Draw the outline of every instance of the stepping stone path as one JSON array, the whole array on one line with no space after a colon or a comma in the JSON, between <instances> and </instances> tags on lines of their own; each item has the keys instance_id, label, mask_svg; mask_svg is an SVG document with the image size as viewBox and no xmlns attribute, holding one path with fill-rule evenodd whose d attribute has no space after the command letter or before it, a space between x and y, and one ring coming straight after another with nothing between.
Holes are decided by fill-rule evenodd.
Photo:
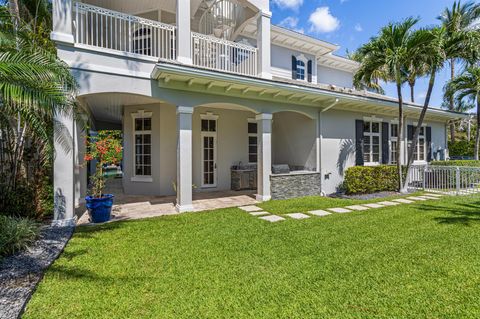
<instances>
[{"instance_id":1,"label":"stepping stone path","mask_svg":"<svg viewBox=\"0 0 480 319\"><path fill-rule=\"evenodd\" d=\"M270 213L264 211L261 211L257 212L250 212L250 215L255 216L260 216L269 215Z\"/></svg>"},{"instance_id":2,"label":"stepping stone path","mask_svg":"<svg viewBox=\"0 0 480 319\"><path fill-rule=\"evenodd\" d=\"M414 203L414 201L405 199L394 199L396 200L392 200L392 201L400 203L407 204Z\"/></svg>"},{"instance_id":3,"label":"stepping stone path","mask_svg":"<svg viewBox=\"0 0 480 319\"><path fill-rule=\"evenodd\" d=\"M407 197L407 199L417 201L426 201L427 199L419 197Z\"/></svg>"},{"instance_id":4,"label":"stepping stone path","mask_svg":"<svg viewBox=\"0 0 480 319\"><path fill-rule=\"evenodd\" d=\"M378 202L378 204L386 206L393 206L400 205L400 203L396 202L389 201L385 201L383 202Z\"/></svg>"},{"instance_id":5,"label":"stepping stone path","mask_svg":"<svg viewBox=\"0 0 480 319\"><path fill-rule=\"evenodd\" d=\"M269 216L258 217L261 219L270 222L274 223L275 222L284 221L285 219L285 218L275 215L267 215Z\"/></svg>"},{"instance_id":6,"label":"stepping stone path","mask_svg":"<svg viewBox=\"0 0 480 319\"><path fill-rule=\"evenodd\" d=\"M316 210L314 211L309 211L308 213L312 215L322 217L327 216L332 214L332 213L322 210Z\"/></svg>"},{"instance_id":7,"label":"stepping stone path","mask_svg":"<svg viewBox=\"0 0 480 319\"><path fill-rule=\"evenodd\" d=\"M351 212L351 210L344 208L328 208L328 210L329 210L336 213L347 213Z\"/></svg>"},{"instance_id":8,"label":"stepping stone path","mask_svg":"<svg viewBox=\"0 0 480 319\"><path fill-rule=\"evenodd\" d=\"M293 214L289 214L285 215L293 219L306 219L311 217L307 215L302 213L291 213Z\"/></svg>"},{"instance_id":9,"label":"stepping stone path","mask_svg":"<svg viewBox=\"0 0 480 319\"><path fill-rule=\"evenodd\" d=\"M381 208L386 206L384 205L383 205L375 203L370 203L372 204L364 204L362 205L370 208Z\"/></svg>"},{"instance_id":10,"label":"stepping stone path","mask_svg":"<svg viewBox=\"0 0 480 319\"><path fill-rule=\"evenodd\" d=\"M302 213L296 213L286 214L289 218L298 220L310 218L310 215L321 217L332 215L332 212L337 213L349 213L353 211L363 211L376 208L381 208L403 204L408 204L413 203L416 201L439 200L444 195L428 193L418 196L413 196L405 198L394 199L390 201L385 201L381 202L347 206L343 208L342 207L332 208L327 208L327 210L316 210L307 212L309 215ZM272 215L261 208L254 205L237 207L251 215L263 220L274 223L287 220L286 218L276 215Z\"/></svg>"},{"instance_id":11,"label":"stepping stone path","mask_svg":"<svg viewBox=\"0 0 480 319\"><path fill-rule=\"evenodd\" d=\"M252 205L248 206L246 206L240 207L238 208L240 209L247 212L251 212L262 211L262 209L256 206Z\"/></svg>"},{"instance_id":12,"label":"stepping stone path","mask_svg":"<svg viewBox=\"0 0 480 319\"><path fill-rule=\"evenodd\" d=\"M347 209L359 211L364 211L369 209L371 208L359 205L354 205L350 206L346 206L345 208Z\"/></svg>"},{"instance_id":13,"label":"stepping stone path","mask_svg":"<svg viewBox=\"0 0 480 319\"><path fill-rule=\"evenodd\" d=\"M419 198L423 198L429 200L440 200L440 198L436 197L432 197L428 195L423 195L425 196L419 196Z\"/></svg>"}]
</instances>

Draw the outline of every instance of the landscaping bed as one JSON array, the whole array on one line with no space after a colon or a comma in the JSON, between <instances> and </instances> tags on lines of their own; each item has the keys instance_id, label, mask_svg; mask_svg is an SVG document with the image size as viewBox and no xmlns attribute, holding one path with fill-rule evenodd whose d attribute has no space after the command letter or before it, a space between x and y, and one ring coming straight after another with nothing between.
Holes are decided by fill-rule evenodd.
<instances>
[{"instance_id":1,"label":"landscaping bed","mask_svg":"<svg viewBox=\"0 0 480 319\"><path fill-rule=\"evenodd\" d=\"M4 258L0 262L0 319L7 319L18 318L38 283L41 279L46 268L59 256L73 232L73 227L55 227L45 226L41 228L39 238L26 250Z\"/></svg>"}]
</instances>

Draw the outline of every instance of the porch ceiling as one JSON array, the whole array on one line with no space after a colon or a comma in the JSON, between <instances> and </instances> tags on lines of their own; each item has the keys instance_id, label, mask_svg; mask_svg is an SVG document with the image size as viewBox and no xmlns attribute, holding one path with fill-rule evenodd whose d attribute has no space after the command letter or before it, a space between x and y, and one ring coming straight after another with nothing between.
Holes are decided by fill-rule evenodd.
<instances>
[{"instance_id":1,"label":"porch ceiling","mask_svg":"<svg viewBox=\"0 0 480 319\"><path fill-rule=\"evenodd\" d=\"M115 123L122 123L123 107L126 106L151 104L159 101L152 98L130 94L116 93L104 93L102 94L95 94L82 97L83 101L88 107L95 120L104 122Z\"/></svg>"},{"instance_id":2,"label":"porch ceiling","mask_svg":"<svg viewBox=\"0 0 480 319\"><path fill-rule=\"evenodd\" d=\"M379 95L371 96L364 92L356 91L352 89L338 88L327 89L315 84L308 84L300 85L291 81L281 79L268 80L251 77L241 76L162 62L157 65L151 77L158 80L159 87L178 90L203 93L207 92L216 95L253 99L293 105L308 106L323 109L329 107L335 99L340 99L334 109L338 109L390 116L395 116L398 106L395 98ZM438 109L430 108L426 116L428 120L443 121L467 117L467 114L450 112ZM418 116L421 111L421 106L406 103L404 110L405 116Z\"/></svg>"}]
</instances>

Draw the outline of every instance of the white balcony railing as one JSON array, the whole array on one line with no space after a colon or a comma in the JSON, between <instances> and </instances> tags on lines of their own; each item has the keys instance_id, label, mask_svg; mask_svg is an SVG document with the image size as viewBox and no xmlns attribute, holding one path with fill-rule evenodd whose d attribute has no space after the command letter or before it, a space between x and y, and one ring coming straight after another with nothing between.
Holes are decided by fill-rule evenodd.
<instances>
[{"instance_id":1,"label":"white balcony railing","mask_svg":"<svg viewBox=\"0 0 480 319\"><path fill-rule=\"evenodd\" d=\"M257 76L257 48L245 44L228 41L210 36L205 35L192 32L192 59L195 66L227 72L251 76Z\"/></svg>"},{"instance_id":2,"label":"white balcony railing","mask_svg":"<svg viewBox=\"0 0 480 319\"><path fill-rule=\"evenodd\" d=\"M78 2L75 2L74 11L74 31L76 43L101 48L120 51L168 60L176 60L176 27L171 25L130 15Z\"/></svg>"}]
</instances>

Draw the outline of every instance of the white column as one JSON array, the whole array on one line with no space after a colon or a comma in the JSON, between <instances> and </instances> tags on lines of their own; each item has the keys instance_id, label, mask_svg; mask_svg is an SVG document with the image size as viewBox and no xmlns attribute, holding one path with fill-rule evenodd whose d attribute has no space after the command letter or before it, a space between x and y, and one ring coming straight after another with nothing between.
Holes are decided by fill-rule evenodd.
<instances>
[{"instance_id":1,"label":"white column","mask_svg":"<svg viewBox=\"0 0 480 319\"><path fill-rule=\"evenodd\" d=\"M52 0L52 11L53 29L51 35L51 39L54 41L74 44L73 30L72 13L72 0Z\"/></svg>"},{"instance_id":2,"label":"white column","mask_svg":"<svg viewBox=\"0 0 480 319\"><path fill-rule=\"evenodd\" d=\"M258 166L257 200L262 201L267 201L271 199L270 179L272 162L271 164L271 144L272 122L273 114L258 114L256 118L258 125L258 161L257 168Z\"/></svg>"},{"instance_id":3,"label":"white column","mask_svg":"<svg viewBox=\"0 0 480 319\"><path fill-rule=\"evenodd\" d=\"M176 208L178 212L193 211L192 198L192 121L193 107L177 106L177 130L178 134L177 149L177 199Z\"/></svg>"},{"instance_id":4,"label":"white column","mask_svg":"<svg viewBox=\"0 0 480 319\"><path fill-rule=\"evenodd\" d=\"M176 35L177 47L177 58L178 62L186 64L192 64L191 47L192 40L191 39L191 15L190 0L177 0L176 11L177 37Z\"/></svg>"},{"instance_id":5,"label":"white column","mask_svg":"<svg viewBox=\"0 0 480 319\"><path fill-rule=\"evenodd\" d=\"M74 224L75 220L75 178L75 137L75 125L73 119L65 116L60 115L56 117L58 122L62 127L55 131L55 148L54 171L54 224L61 225ZM62 139L68 141L67 145L58 142L58 134L62 134Z\"/></svg>"},{"instance_id":6,"label":"white column","mask_svg":"<svg viewBox=\"0 0 480 319\"><path fill-rule=\"evenodd\" d=\"M262 11L259 15L257 22L257 36L258 58L258 75L263 78L268 79L272 79L271 70L271 12L266 12Z\"/></svg>"},{"instance_id":7,"label":"white column","mask_svg":"<svg viewBox=\"0 0 480 319\"><path fill-rule=\"evenodd\" d=\"M322 114L320 110L319 109L316 121L316 171L317 173L321 173L321 157L322 137L321 126Z\"/></svg>"}]
</instances>

